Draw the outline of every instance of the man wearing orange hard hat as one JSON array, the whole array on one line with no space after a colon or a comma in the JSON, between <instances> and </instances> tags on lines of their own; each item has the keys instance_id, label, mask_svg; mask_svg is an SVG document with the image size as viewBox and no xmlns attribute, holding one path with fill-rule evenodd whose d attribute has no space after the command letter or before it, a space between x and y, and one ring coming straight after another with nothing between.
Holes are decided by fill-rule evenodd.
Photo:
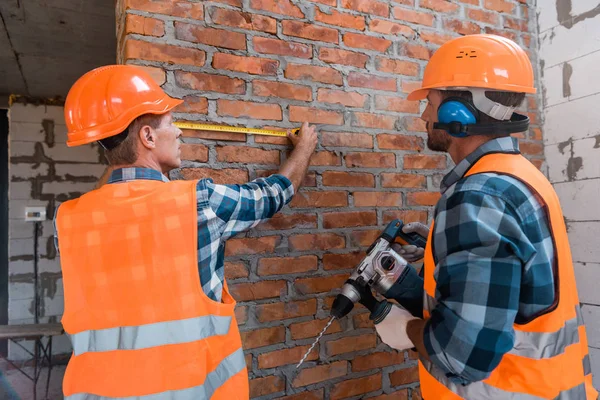
<instances>
[{"instance_id":1,"label":"man wearing orange hard hat","mask_svg":"<svg viewBox=\"0 0 600 400\"><path fill-rule=\"evenodd\" d=\"M518 141L509 134L528 131L529 118L515 112L528 93L535 93L533 69L526 53L513 41L495 35L470 35L451 40L436 50L425 70L422 88L412 92L407 99L429 101L421 117L427 124L427 143L430 150L448 153L456 165L441 181L442 196L436 206L431 228L418 223L405 224L405 233L416 232L428 238L426 249L403 245L398 251L411 263L425 257L421 277L413 270L402 284L404 293L416 293L403 304L405 308L395 307L376 327L383 341L400 350L415 347L419 354L419 370L422 395L424 400L597 399L599 393L593 388L586 333L581 314L567 232L558 198L550 183L536 167L520 154Z\"/></svg>"},{"instance_id":2,"label":"man wearing orange hard hat","mask_svg":"<svg viewBox=\"0 0 600 400\"><path fill-rule=\"evenodd\" d=\"M55 221L64 285L65 308L62 323L72 342L73 352L65 373L63 389L66 400L119 398L152 399L249 399L248 376L234 309L235 302L228 290L223 271L224 248L227 239L271 217L290 201L303 179L317 142L316 130L304 123L298 135L288 135L295 148L277 174L242 185L219 185L208 179L189 181L168 181L166 174L180 165L180 129L173 124L172 110L183 101L169 97L143 70L133 66L115 65L98 68L87 73L76 82L67 96L65 110L69 147L98 142L103 146L112 171L105 185L78 198L59 205Z\"/></svg>"}]
</instances>

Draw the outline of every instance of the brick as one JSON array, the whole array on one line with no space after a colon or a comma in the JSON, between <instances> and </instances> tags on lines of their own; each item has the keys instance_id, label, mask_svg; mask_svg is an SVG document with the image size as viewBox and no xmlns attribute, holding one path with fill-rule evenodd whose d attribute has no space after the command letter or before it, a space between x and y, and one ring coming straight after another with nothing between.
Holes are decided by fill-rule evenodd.
<instances>
[{"instance_id":1,"label":"brick","mask_svg":"<svg viewBox=\"0 0 600 400\"><path fill-rule=\"evenodd\" d=\"M439 45L441 45L448 41L453 39L455 37L454 36L436 33L437 32L429 32L421 31L420 34L420 38L424 41L428 43L433 43Z\"/></svg>"},{"instance_id":2,"label":"brick","mask_svg":"<svg viewBox=\"0 0 600 400\"><path fill-rule=\"evenodd\" d=\"M262 323L267 322L301 317L315 314L317 310L317 299L308 299L310 300L291 302L283 302L267 304L257 305L256 310L257 319ZM260 356L259 358L259 365L260 363Z\"/></svg>"},{"instance_id":3,"label":"brick","mask_svg":"<svg viewBox=\"0 0 600 400\"><path fill-rule=\"evenodd\" d=\"M352 173L341 171L327 171L322 174L322 181L324 186L328 186L369 187L375 187L374 177L371 173Z\"/></svg>"},{"instance_id":4,"label":"brick","mask_svg":"<svg viewBox=\"0 0 600 400\"><path fill-rule=\"evenodd\" d=\"M253 37L253 46L256 51L260 53L281 55L308 59L312 57L312 46L293 42L270 38L260 37Z\"/></svg>"},{"instance_id":5,"label":"brick","mask_svg":"<svg viewBox=\"0 0 600 400\"><path fill-rule=\"evenodd\" d=\"M217 104L217 111L218 115L222 116L243 117L255 119L270 120L282 120L282 111L280 105L276 104L267 104L233 100L218 99Z\"/></svg>"},{"instance_id":6,"label":"brick","mask_svg":"<svg viewBox=\"0 0 600 400\"><path fill-rule=\"evenodd\" d=\"M315 187L316 185L316 175L314 171L309 171L305 177L302 183L303 188L304 187ZM256 170L256 177L267 177L278 172L277 170Z\"/></svg>"},{"instance_id":7,"label":"brick","mask_svg":"<svg viewBox=\"0 0 600 400\"><path fill-rule=\"evenodd\" d=\"M419 102L411 101L406 100L406 99L394 96L389 96L377 95L376 97L375 106L377 110L383 110L395 112L406 113L412 113L414 114L419 113L420 108L419 106Z\"/></svg>"},{"instance_id":8,"label":"brick","mask_svg":"<svg viewBox=\"0 0 600 400\"><path fill-rule=\"evenodd\" d=\"M351 237L351 241L353 246L369 246L378 238L381 233L381 230L367 230L363 231L356 231L352 232Z\"/></svg>"},{"instance_id":9,"label":"brick","mask_svg":"<svg viewBox=\"0 0 600 400\"><path fill-rule=\"evenodd\" d=\"M536 159L534 160L530 160L535 167L539 169L541 169L542 165L543 165L544 161L543 159Z\"/></svg>"},{"instance_id":10,"label":"brick","mask_svg":"<svg viewBox=\"0 0 600 400\"><path fill-rule=\"evenodd\" d=\"M336 29L317 26L311 23L306 23L298 21L288 20L284 20L282 23L282 30L284 35L299 37L320 42L338 43L338 32Z\"/></svg>"},{"instance_id":11,"label":"brick","mask_svg":"<svg viewBox=\"0 0 600 400\"><path fill-rule=\"evenodd\" d=\"M403 389L387 394L382 394L382 395L370 398L369 400L407 400L409 399L408 394L408 389Z\"/></svg>"},{"instance_id":12,"label":"brick","mask_svg":"<svg viewBox=\"0 0 600 400\"><path fill-rule=\"evenodd\" d=\"M413 117L404 117L403 119L406 129L409 131L426 132L426 123L421 118Z\"/></svg>"},{"instance_id":13,"label":"brick","mask_svg":"<svg viewBox=\"0 0 600 400\"><path fill-rule=\"evenodd\" d=\"M186 113L190 113L207 114L208 110L208 101L205 97L189 96L183 97L184 103L179 106L177 106L174 112Z\"/></svg>"},{"instance_id":14,"label":"brick","mask_svg":"<svg viewBox=\"0 0 600 400\"><path fill-rule=\"evenodd\" d=\"M212 0L213 2L231 5L232 6L240 8L242 7L242 0Z\"/></svg>"},{"instance_id":15,"label":"brick","mask_svg":"<svg viewBox=\"0 0 600 400\"><path fill-rule=\"evenodd\" d=\"M369 25L369 31L390 35L402 35L408 38L414 38L416 32L411 28L405 25L386 20L372 19Z\"/></svg>"},{"instance_id":16,"label":"brick","mask_svg":"<svg viewBox=\"0 0 600 400\"><path fill-rule=\"evenodd\" d=\"M321 132L321 145L325 147L331 146L332 147L346 147L369 148L373 148L373 138L370 134L358 133L334 132Z\"/></svg>"},{"instance_id":17,"label":"brick","mask_svg":"<svg viewBox=\"0 0 600 400\"><path fill-rule=\"evenodd\" d=\"M378 352L362 356L358 356L353 359L351 363L353 372L360 371L364 371L374 369L380 369L392 365L396 366L404 363L404 353L402 352L392 351L394 352Z\"/></svg>"},{"instance_id":18,"label":"brick","mask_svg":"<svg viewBox=\"0 0 600 400\"><path fill-rule=\"evenodd\" d=\"M185 143L181 145L181 158L187 160L191 160L199 162L208 162L208 149L206 146L199 144L185 144Z\"/></svg>"},{"instance_id":19,"label":"brick","mask_svg":"<svg viewBox=\"0 0 600 400\"><path fill-rule=\"evenodd\" d=\"M446 157L443 155L423 155L418 154L414 155L404 155L404 169L445 169L447 164L446 163Z\"/></svg>"},{"instance_id":20,"label":"brick","mask_svg":"<svg viewBox=\"0 0 600 400\"><path fill-rule=\"evenodd\" d=\"M391 91L395 92L397 89L397 82L395 78L382 77L374 75L357 72L350 72L348 76L348 82L349 86L358 87L368 88L378 90L387 91Z\"/></svg>"},{"instance_id":21,"label":"brick","mask_svg":"<svg viewBox=\"0 0 600 400\"><path fill-rule=\"evenodd\" d=\"M372 328L374 327L373 323L369 318L369 313L367 312L365 313L358 314L353 316L353 324L355 329L368 328Z\"/></svg>"},{"instance_id":22,"label":"brick","mask_svg":"<svg viewBox=\"0 0 600 400\"><path fill-rule=\"evenodd\" d=\"M297 292L302 295L320 293L327 293L338 288L341 288L344 283L348 278L350 274L339 274L337 275L325 276L306 278L299 278L294 281L294 287Z\"/></svg>"},{"instance_id":23,"label":"brick","mask_svg":"<svg viewBox=\"0 0 600 400\"><path fill-rule=\"evenodd\" d=\"M291 386L296 387L305 386L331 379L338 378L347 374L348 362L346 361L338 361L330 364L318 366L311 368L302 369L293 381Z\"/></svg>"},{"instance_id":24,"label":"brick","mask_svg":"<svg viewBox=\"0 0 600 400\"><path fill-rule=\"evenodd\" d=\"M417 76L419 72L419 66L417 63L406 61L389 59L381 57L377 57L375 64L378 71L395 74L402 75L413 76Z\"/></svg>"},{"instance_id":25,"label":"brick","mask_svg":"<svg viewBox=\"0 0 600 400\"><path fill-rule=\"evenodd\" d=\"M402 197L401 193L385 192L353 192L354 204L355 207L398 207L402 206Z\"/></svg>"},{"instance_id":26,"label":"brick","mask_svg":"<svg viewBox=\"0 0 600 400\"><path fill-rule=\"evenodd\" d=\"M408 43L404 43L401 47L402 49L402 53L408 57L412 58L425 60L429 60L430 56L429 48L422 46Z\"/></svg>"},{"instance_id":27,"label":"brick","mask_svg":"<svg viewBox=\"0 0 600 400\"><path fill-rule=\"evenodd\" d=\"M378 134L377 137L378 148L382 149L405 150L419 151L423 150L424 142L423 144L423 139L417 136L411 136L399 134Z\"/></svg>"},{"instance_id":28,"label":"brick","mask_svg":"<svg viewBox=\"0 0 600 400\"><path fill-rule=\"evenodd\" d=\"M252 82L253 94L257 96L286 98L289 99L304 101L312 101L312 90L310 87L299 85L269 81L263 81L255 80Z\"/></svg>"},{"instance_id":29,"label":"brick","mask_svg":"<svg viewBox=\"0 0 600 400\"><path fill-rule=\"evenodd\" d=\"M205 45L237 50L246 50L246 35L242 33L225 30L203 27L196 25L178 22L175 22L175 37L180 40L196 43L207 44Z\"/></svg>"},{"instance_id":30,"label":"brick","mask_svg":"<svg viewBox=\"0 0 600 400\"><path fill-rule=\"evenodd\" d=\"M182 129L183 135L185 137L189 137L205 139L211 140L228 141L246 142L246 134L242 133L217 132L213 131L194 130L188 129Z\"/></svg>"},{"instance_id":31,"label":"brick","mask_svg":"<svg viewBox=\"0 0 600 400\"><path fill-rule=\"evenodd\" d=\"M295 195L290 205L293 208L311 208L334 207L345 207L348 205L347 192L313 191L301 191Z\"/></svg>"},{"instance_id":32,"label":"brick","mask_svg":"<svg viewBox=\"0 0 600 400\"><path fill-rule=\"evenodd\" d=\"M279 159L280 155L278 150L265 150L251 147L241 146L224 146L222 147L217 147L217 161L221 162L240 163L271 164L279 164Z\"/></svg>"},{"instance_id":33,"label":"brick","mask_svg":"<svg viewBox=\"0 0 600 400\"><path fill-rule=\"evenodd\" d=\"M317 269L317 264L318 260L316 256L312 256L289 257L263 258L259 260L257 274L261 276L291 274L313 271Z\"/></svg>"},{"instance_id":34,"label":"brick","mask_svg":"<svg viewBox=\"0 0 600 400\"><path fill-rule=\"evenodd\" d=\"M339 26L342 27L360 30L364 30L365 26L365 18L361 16L357 16L346 13L340 12L334 9L330 10L329 9L329 13L324 13L319 8L315 8L315 20L326 24Z\"/></svg>"},{"instance_id":35,"label":"brick","mask_svg":"<svg viewBox=\"0 0 600 400\"><path fill-rule=\"evenodd\" d=\"M258 10L268 11L273 13L295 17L301 19L305 17L304 13L295 5L289 0L251 0L250 3L251 8Z\"/></svg>"},{"instance_id":36,"label":"brick","mask_svg":"<svg viewBox=\"0 0 600 400\"><path fill-rule=\"evenodd\" d=\"M509 31L505 29L496 29L489 26L485 27L485 33L487 34L491 34L501 36L509 39L515 41L517 40L517 34L514 32Z\"/></svg>"},{"instance_id":37,"label":"brick","mask_svg":"<svg viewBox=\"0 0 600 400\"><path fill-rule=\"evenodd\" d=\"M343 43L350 47L365 49L381 52L386 52L391 45L392 41L386 39L355 33L348 32L343 35Z\"/></svg>"},{"instance_id":38,"label":"brick","mask_svg":"<svg viewBox=\"0 0 600 400\"><path fill-rule=\"evenodd\" d=\"M248 308L249 307L245 306L236 305L234 312L235 314L236 321L239 325L243 325L247 322L248 316Z\"/></svg>"},{"instance_id":39,"label":"brick","mask_svg":"<svg viewBox=\"0 0 600 400\"><path fill-rule=\"evenodd\" d=\"M484 6L486 9L496 11L502 13L509 13L509 14L513 12L515 6L511 3L504 0L485 0L484 2Z\"/></svg>"},{"instance_id":40,"label":"brick","mask_svg":"<svg viewBox=\"0 0 600 400\"><path fill-rule=\"evenodd\" d=\"M257 144L274 144L287 146L291 144L291 143L287 137L268 136L264 135L256 135L254 138L254 142ZM285 131L285 128L264 126L263 128L268 129L278 130Z\"/></svg>"},{"instance_id":41,"label":"brick","mask_svg":"<svg viewBox=\"0 0 600 400\"><path fill-rule=\"evenodd\" d=\"M319 82L329 84L342 85L342 76L340 72L332 68L297 64L288 64L288 65L285 71L285 77L294 80L305 80Z\"/></svg>"},{"instance_id":42,"label":"brick","mask_svg":"<svg viewBox=\"0 0 600 400\"><path fill-rule=\"evenodd\" d=\"M249 381L250 393L250 397L253 398L273 393L280 392L285 390L285 382L284 378L277 376L272 375L264 377L252 379Z\"/></svg>"},{"instance_id":43,"label":"brick","mask_svg":"<svg viewBox=\"0 0 600 400\"><path fill-rule=\"evenodd\" d=\"M138 34L147 36L162 37L165 33L164 22L153 18L149 18L137 15L131 14L126 14L125 30L125 34Z\"/></svg>"},{"instance_id":44,"label":"brick","mask_svg":"<svg viewBox=\"0 0 600 400\"><path fill-rule=\"evenodd\" d=\"M287 286L286 281L282 280L276 281L264 281L244 283L235 284L230 286L230 291L233 297L238 301L252 301L279 297L287 293Z\"/></svg>"},{"instance_id":45,"label":"brick","mask_svg":"<svg viewBox=\"0 0 600 400\"><path fill-rule=\"evenodd\" d=\"M543 155L544 148L542 143L526 142L520 141L519 145L520 147L521 152L528 155Z\"/></svg>"},{"instance_id":46,"label":"brick","mask_svg":"<svg viewBox=\"0 0 600 400\"><path fill-rule=\"evenodd\" d=\"M530 138L536 140L541 140L543 139L542 130L539 128L532 128L530 132Z\"/></svg>"},{"instance_id":47,"label":"brick","mask_svg":"<svg viewBox=\"0 0 600 400\"><path fill-rule=\"evenodd\" d=\"M340 112L323 110L317 108L297 106L289 106L289 120L292 122L306 122L318 124L342 125L344 122L344 117Z\"/></svg>"},{"instance_id":48,"label":"brick","mask_svg":"<svg viewBox=\"0 0 600 400\"><path fill-rule=\"evenodd\" d=\"M331 233L321 233L319 234L303 234L291 236L288 238L289 244L291 250L299 251L316 250L328 250L338 248L344 248L345 244L345 240L344 237Z\"/></svg>"},{"instance_id":49,"label":"brick","mask_svg":"<svg viewBox=\"0 0 600 400\"><path fill-rule=\"evenodd\" d=\"M341 165L341 159L340 155L339 155L334 152L325 151L321 151L313 154L311 157L309 165L312 166L337 166Z\"/></svg>"},{"instance_id":50,"label":"brick","mask_svg":"<svg viewBox=\"0 0 600 400\"><path fill-rule=\"evenodd\" d=\"M284 342L285 338L285 327L280 326L274 327L240 332L243 344L245 350L271 345Z\"/></svg>"},{"instance_id":51,"label":"brick","mask_svg":"<svg viewBox=\"0 0 600 400\"><path fill-rule=\"evenodd\" d=\"M136 67L141 69L148 73L159 86L162 86L166 81L166 73L164 69L155 67L145 66L136 65Z\"/></svg>"},{"instance_id":52,"label":"brick","mask_svg":"<svg viewBox=\"0 0 600 400\"><path fill-rule=\"evenodd\" d=\"M382 187L386 188L391 187L395 188L399 187L418 188L424 187L426 184L426 180L425 176L421 175L413 174L391 173L381 173L381 181Z\"/></svg>"},{"instance_id":53,"label":"brick","mask_svg":"<svg viewBox=\"0 0 600 400\"><path fill-rule=\"evenodd\" d=\"M337 0L307 0L314 3L318 3L327 5L332 6L336 6L337 4Z\"/></svg>"},{"instance_id":54,"label":"brick","mask_svg":"<svg viewBox=\"0 0 600 400\"><path fill-rule=\"evenodd\" d=\"M419 380L418 373L418 366L402 369L391 373L389 377L390 379L391 386L398 386L416 382Z\"/></svg>"},{"instance_id":55,"label":"brick","mask_svg":"<svg viewBox=\"0 0 600 400\"><path fill-rule=\"evenodd\" d=\"M423 400L420 387L417 387L412 389L412 395L411 399L414 400Z\"/></svg>"},{"instance_id":56,"label":"brick","mask_svg":"<svg viewBox=\"0 0 600 400\"><path fill-rule=\"evenodd\" d=\"M420 0L420 7L429 9L440 12L449 13L454 13L459 9L459 5L445 0Z\"/></svg>"},{"instance_id":57,"label":"brick","mask_svg":"<svg viewBox=\"0 0 600 400\"><path fill-rule=\"evenodd\" d=\"M238 56L230 54L220 53L216 53L213 57L213 67L216 69L222 69L247 73L257 75L276 75L279 64L278 60L267 59L255 57L250 57Z\"/></svg>"},{"instance_id":58,"label":"brick","mask_svg":"<svg viewBox=\"0 0 600 400\"><path fill-rule=\"evenodd\" d=\"M337 399L346 398L375 391L380 390L382 386L382 373L376 373L376 374L355 379L348 380L335 384L330 393L331 399Z\"/></svg>"},{"instance_id":59,"label":"brick","mask_svg":"<svg viewBox=\"0 0 600 400\"><path fill-rule=\"evenodd\" d=\"M227 280L241 278L248 278L249 272L247 266L242 262L224 262L224 270L225 276Z\"/></svg>"},{"instance_id":60,"label":"brick","mask_svg":"<svg viewBox=\"0 0 600 400\"><path fill-rule=\"evenodd\" d=\"M342 7L344 8L353 10L365 13L369 15L376 15L384 17L389 17L389 5L383 2L374 0L342 0Z\"/></svg>"},{"instance_id":61,"label":"brick","mask_svg":"<svg viewBox=\"0 0 600 400\"><path fill-rule=\"evenodd\" d=\"M445 19L444 22L444 27L446 30L450 30L463 35L477 34L481 33L481 28L476 24L472 22L455 20L451 20Z\"/></svg>"},{"instance_id":62,"label":"brick","mask_svg":"<svg viewBox=\"0 0 600 400\"><path fill-rule=\"evenodd\" d=\"M413 206L433 206L437 204L437 202L442 195L438 192L411 192L407 194L407 204Z\"/></svg>"},{"instance_id":63,"label":"brick","mask_svg":"<svg viewBox=\"0 0 600 400\"><path fill-rule=\"evenodd\" d=\"M322 400L324 397L324 389L321 389L310 392L303 392L292 395L279 398L276 400Z\"/></svg>"},{"instance_id":64,"label":"brick","mask_svg":"<svg viewBox=\"0 0 600 400\"><path fill-rule=\"evenodd\" d=\"M357 266L362 260L365 256L365 252L352 252L354 253L342 254L325 254L323 257L323 266L324 270L348 270L353 268Z\"/></svg>"},{"instance_id":65,"label":"brick","mask_svg":"<svg viewBox=\"0 0 600 400\"><path fill-rule=\"evenodd\" d=\"M277 21L272 18L256 14L244 13L240 11L222 8L214 8L209 11L213 23L242 29L260 31L271 33L277 33Z\"/></svg>"},{"instance_id":66,"label":"brick","mask_svg":"<svg viewBox=\"0 0 600 400\"><path fill-rule=\"evenodd\" d=\"M318 320L318 319L292 324L289 327L292 340L305 339L315 337L321 332L329 321L329 318ZM326 334L331 334L340 332L341 328L338 320L335 320L330 326L326 332Z\"/></svg>"},{"instance_id":67,"label":"brick","mask_svg":"<svg viewBox=\"0 0 600 400\"><path fill-rule=\"evenodd\" d=\"M512 29L517 30L524 32L528 31L528 21L524 20L519 20L514 18L506 17L508 16L503 16L504 25L503 23L504 28Z\"/></svg>"},{"instance_id":68,"label":"brick","mask_svg":"<svg viewBox=\"0 0 600 400\"><path fill-rule=\"evenodd\" d=\"M236 78L231 78L219 75L212 75L204 73L187 72L181 71L176 71L175 76L178 86L204 92L217 92L229 94L243 94L246 90L245 83L243 80Z\"/></svg>"},{"instance_id":69,"label":"brick","mask_svg":"<svg viewBox=\"0 0 600 400\"><path fill-rule=\"evenodd\" d=\"M354 152L352 153L348 153L345 157L345 162L347 167L376 168L396 168L396 157L394 153Z\"/></svg>"},{"instance_id":70,"label":"brick","mask_svg":"<svg viewBox=\"0 0 600 400\"><path fill-rule=\"evenodd\" d=\"M497 14L491 12L483 11L484 10L469 9L467 15L469 19L471 19L494 25L498 23L498 18Z\"/></svg>"},{"instance_id":71,"label":"brick","mask_svg":"<svg viewBox=\"0 0 600 400\"><path fill-rule=\"evenodd\" d=\"M337 340L328 341L325 345L327 354L331 356L374 348L377 343L377 336L374 334L370 334L366 335L345 337Z\"/></svg>"},{"instance_id":72,"label":"brick","mask_svg":"<svg viewBox=\"0 0 600 400\"><path fill-rule=\"evenodd\" d=\"M420 12L398 7L394 7L393 11L393 15L395 19L400 20L422 25L429 26L433 26L434 19L434 15L426 13Z\"/></svg>"},{"instance_id":73,"label":"brick","mask_svg":"<svg viewBox=\"0 0 600 400\"><path fill-rule=\"evenodd\" d=\"M125 43L124 56L124 60L137 59L170 63L175 64L182 64L193 65L199 67L204 65L205 61L205 52L197 49L188 48L158 43L151 43L132 39L128 39Z\"/></svg>"},{"instance_id":74,"label":"brick","mask_svg":"<svg viewBox=\"0 0 600 400\"><path fill-rule=\"evenodd\" d=\"M377 214L373 211L353 211L349 212L336 212L323 214L323 227L326 229L343 228L348 227L367 226L376 225L377 221Z\"/></svg>"},{"instance_id":75,"label":"brick","mask_svg":"<svg viewBox=\"0 0 600 400\"><path fill-rule=\"evenodd\" d=\"M279 350L267 353L261 354L258 357L258 367L261 369L273 368L291 364L297 364L309 348L309 344L304 346L299 346L291 348ZM313 361L319 359L319 348L317 345L305 360L308 361Z\"/></svg>"},{"instance_id":76,"label":"brick","mask_svg":"<svg viewBox=\"0 0 600 400\"><path fill-rule=\"evenodd\" d=\"M402 83L402 92L406 93L410 93L414 90L419 89L422 87L422 81L409 81L403 80Z\"/></svg>"},{"instance_id":77,"label":"brick","mask_svg":"<svg viewBox=\"0 0 600 400\"><path fill-rule=\"evenodd\" d=\"M319 48L319 59L328 63L335 64L349 65L354 66L360 68L365 68L366 62L368 61L369 57L366 55L345 50L323 47Z\"/></svg>"},{"instance_id":78,"label":"brick","mask_svg":"<svg viewBox=\"0 0 600 400\"><path fill-rule=\"evenodd\" d=\"M357 126L370 128L381 129L394 129L396 124L397 118L393 116L378 114L374 114L359 112L353 112L354 117L353 126Z\"/></svg>"},{"instance_id":79,"label":"brick","mask_svg":"<svg viewBox=\"0 0 600 400\"><path fill-rule=\"evenodd\" d=\"M273 217L266 221L258 225L255 229L258 230L276 230L299 229L317 228L317 218L316 214L284 214L278 213ZM294 198L295 198L299 195L297 194Z\"/></svg>"},{"instance_id":80,"label":"brick","mask_svg":"<svg viewBox=\"0 0 600 400\"><path fill-rule=\"evenodd\" d=\"M126 9L134 9L154 13L184 18L189 18L197 20L204 20L204 11L202 3L193 3L186 1L160 0L149 1L147 0L126 0L125 5Z\"/></svg>"},{"instance_id":81,"label":"brick","mask_svg":"<svg viewBox=\"0 0 600 400\"><path fill-rule=\"evenodd\" d=\"M276 236L265 236L267 237L251 238L229 239L226 245L225 256L230 256L248 254L253 254L270 253L274 252L278 239Z\"/></svg>"},{"instance_id":82,"label":"brick","mask_svg":"<svg viewBox=\"0 0 600 400\"><path fill-rule=\"evenodd\" d=\"M208 178L212 178L216 184L242 184L248 182L248 171L241 169L224 169L202 168L183 168L181 172L184 179L196 179L196 180Z\"/></svg>"},{"instance_id":83,"label":"brick","mask_svg":"<svg viewBox=\"0 0 600 400\"><path fill-rule=\"evenodd\" d=\"M395 219L399 219L403 221L407 221L411 222L416 221L424 223L427 223L427 211L403 210L392 210L390 211L385 211L383 216L383 220L384 224L388 224L390 222Z\"/></svg>"},{"instance_id":84,"label":"brick","mask_svg":"<svg viewBox=\"0 0 600 400\"><path fill-rule=\"evenodd\" d=\"M323 88L319 88L317 95L317 101L334 104L340 104L349 107L359 107L361 108L365 106L365 103L368 99L368 95L366 95L354 92L350 92L338 90L334 90Z\"/></svg>"}]
</instances>

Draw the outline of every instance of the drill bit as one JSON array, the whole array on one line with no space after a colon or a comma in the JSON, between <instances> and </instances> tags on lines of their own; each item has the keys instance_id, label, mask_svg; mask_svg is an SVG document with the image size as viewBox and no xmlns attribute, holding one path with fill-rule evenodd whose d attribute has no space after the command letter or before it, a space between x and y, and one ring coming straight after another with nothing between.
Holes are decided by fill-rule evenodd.
<instances>
[{"instance_id":1,"label":"drill bit","mask_svg":"<svg viewBox=\"0 0 600 400\"><path fill-rule=\"evenodd\" d=\"M329 327L332 324L336 317L332 317L321 332L320 333L314 342L297 365L296 368L297 369L301 366L312 350L316 345Z\"/></svg>"}]
</instances>

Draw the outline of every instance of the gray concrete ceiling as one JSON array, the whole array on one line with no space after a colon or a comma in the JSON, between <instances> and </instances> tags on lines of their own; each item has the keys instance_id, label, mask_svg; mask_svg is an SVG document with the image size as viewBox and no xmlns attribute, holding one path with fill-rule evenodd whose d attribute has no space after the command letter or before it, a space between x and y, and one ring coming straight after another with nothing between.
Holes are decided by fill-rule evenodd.
<instances>
[{"instance_id":1,"label":"gray concrete ceiling","mask_svg":"<svg viewBox=\"0 0 600 400\"><path fill-rule=\"evenodd\" d=\"M43 98L65 97L71 85L84 73L98 66L115 63L116 57L115 20L115 2L111 0L0 0L0 96L15 94Z\"/></svg>"}]
</instances>

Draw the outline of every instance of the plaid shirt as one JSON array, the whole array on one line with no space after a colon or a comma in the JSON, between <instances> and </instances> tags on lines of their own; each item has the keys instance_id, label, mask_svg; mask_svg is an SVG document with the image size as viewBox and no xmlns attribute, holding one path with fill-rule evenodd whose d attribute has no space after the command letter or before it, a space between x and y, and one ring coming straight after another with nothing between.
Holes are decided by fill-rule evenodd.
<instances>
[{"instance_id":1,"label":"plaid shirt","mask_svg":"<svg viewBox=\"0 0 600 400\"><path fill-rule=\"evenodd\" d=\"M553 244L545 211L536 197L523 183L509 176L489 173L464 176L471 166L486 153L519 153L518 140L509 137L490 140L465 158L443 179L441 187L442 196L436 207L433 242L437 286L435 296L437 303L425 327L424 342L431 361L445 372L453 382L465 384L487 378L500 362L503 355L512 349L514 342L513 324L521 322L552 305L554 298L554 284L552 270L554 255Z\"/></svg>"},{"instance_id":2,"label":"plaid shirt","mask_svg":"<svg viewBox=\"0 0 600 400\"><path fill-rule=\"evenodd\" d=\"M273 175L267 178L260 178L243 185L215 185L211 179L200 179L197 184L198 238L198 265L201 285L205 294L214 301L221 302L224 279L224 263L225 241L232 236L252 228L261 222L270 218L292 199L294 193L294 189L290 181L282 175ZM123 182L138 179L158 180L169 183L169 179L157 170L144 168L125 168L113 170L107 184Z\"/></svg>"}]
</instances>

